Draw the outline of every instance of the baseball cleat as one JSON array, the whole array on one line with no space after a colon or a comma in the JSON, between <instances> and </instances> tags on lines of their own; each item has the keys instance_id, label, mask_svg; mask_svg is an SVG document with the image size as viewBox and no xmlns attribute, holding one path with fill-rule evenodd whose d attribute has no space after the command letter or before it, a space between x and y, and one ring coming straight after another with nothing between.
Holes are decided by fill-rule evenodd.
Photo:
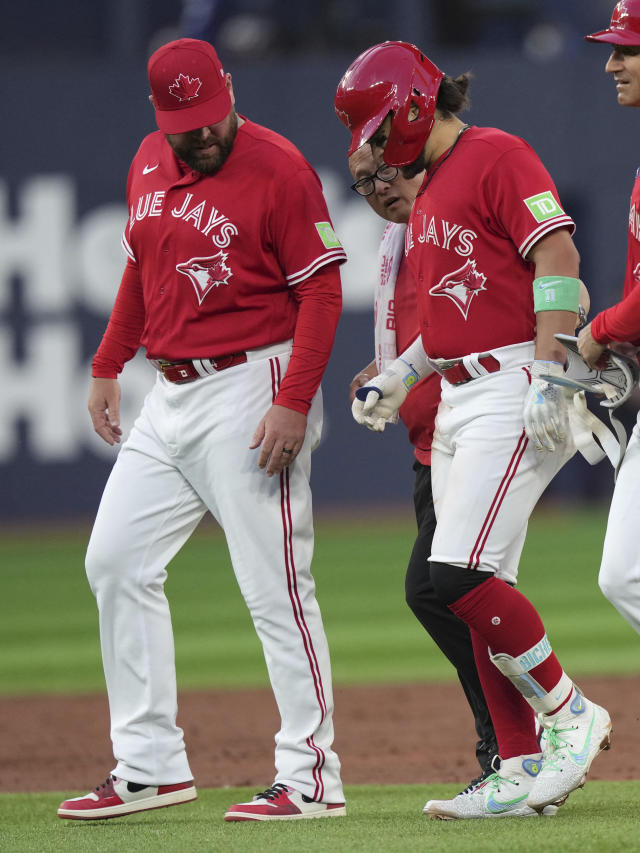
<instances>
[{"instance_id":1,"label":"baseball cleat","mask_svg":"<svg viewBox=\"0 0 640 853\"><path fill-rule=\"evenodd\" d=\"M448 820L517 817L538 817L538 812L527 805L527 800L541 766L541 760L522 756L502 761L499 772L493 773L480 782L471 785L451 800L432 800L427 802L423 810L432 819ZM549 805L540 811L545 816L550 817L556 814L558 808L554 805Z\"/></svg>"},{"instance_id":2,"label":"baseball cleat","mask_svg":"<svg viewBox=\"0 0 640 853\"><path fill-rule=\"evenodd\" d=\"M57 813L60 818L80 820L100 820L119 817L138 812L182 804L197 799L197 792L192 780L187 782L160 786L146 786L126 781L111 774L105 782L86 795L64 801L60 806Z\"/></svg>"},{"instance_id":3,"label":"baseball cleat","mask_svg":"<svg viewBox=\"0 0 640 853\"><path fill-rule=\"evenodd\" d=\"M610 749L611 721L607 711L584 697L575 688L571 699L556 715L540 715L540 721L543 727L542 741L544 754L543 765L527 800L527 804L538 811L550 803L564 802L572 791L583 786L592 761L603 750Z\"/></svg>"},{"instance_id":4,"label":"baseball cleat","mask_svg":"<svg viewBox=\"0 0 640 853\"><path fill-rule=\"evenodd\" d=\"M338 817L346 815L346 808L345 803L334 803L330 804L317 802L289 786L282 783L277 783L265 791L255 795L251 801L234 805L229 808L225 815L225 821L270 820L291 820L313 818Z\"/></svg>"}]
</instances>

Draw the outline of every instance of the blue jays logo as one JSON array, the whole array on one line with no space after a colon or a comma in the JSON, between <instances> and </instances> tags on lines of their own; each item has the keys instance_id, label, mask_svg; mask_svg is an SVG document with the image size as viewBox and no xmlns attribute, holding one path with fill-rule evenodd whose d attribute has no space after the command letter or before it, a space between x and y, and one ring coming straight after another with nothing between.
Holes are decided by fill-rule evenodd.
<instances>
[{"instance_id":1,"label":"blue jays logo","mask_svg":"<svg viewBox=\"0 0 640 853\"><path fill-rule=\"evenodd\" d=\"M189 278L193 284L200 306L210 290L223 284L228 285L233 272L226 264L228 253L220 251L216 255L209 257L193 258L186 262L176 266L176 270Z\"/></svg>"},{"instance_id":2,"label":"blue jays logo","mask_svg":"<svg viewBox=\"0 0 640 853\"><path fill-rule=\"evenodd\" d=\"M485 286L486 276L476 270L476 260L468 260L463 266L453 272L446 274L437 285L433 286L428 292L433 296L445 296L452 300L466 320L472 300L481 291L486 290Z\"/></svg>"}]
</instances>

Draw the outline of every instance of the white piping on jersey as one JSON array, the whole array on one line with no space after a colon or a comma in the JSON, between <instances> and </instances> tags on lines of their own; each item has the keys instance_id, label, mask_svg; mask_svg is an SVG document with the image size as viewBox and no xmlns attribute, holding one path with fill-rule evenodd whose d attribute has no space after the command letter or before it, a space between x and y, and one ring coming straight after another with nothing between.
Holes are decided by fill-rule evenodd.
<instances>
[{"instance_id":1,"label":"white piping on jersey","mask_svg":"<svg viewBox=\"0 0 640 853\"><path fill-rule=\"evenodd\" d=\"M305 268L287 277L287 284L292 285L297 284L309 277L321 267L336 260L342 259L346 259L346 254L343 248L339 248L328 252L320 256Z\"/></svg>"},{"instance_id":2,"label":"white piping on jersey","mask_svg":"<svg viewBox=\"0 0 640 853\"><path fill-rule=\"evenodd\" d=\"M121 241L123 247L125 252L128 256L133 262L137 263L137 260L130 245L127 240L125 234L123 233Z\"/></svg>"},{"instance_id":3,"label":"white piping on jersey","mask_svg":"<svg viewBox=\"0 0 640 853\"><path fill-rule=\"evenodd\" d=\"M549 220L537 227L534 231L529 234L518 250L524 260L527 254L535 243L543 236L549 232L558 228L568 225L571 227L571 233L575 233L575 224L571 218L566 214L562 214Z\"/></svg>"}]
</instances>

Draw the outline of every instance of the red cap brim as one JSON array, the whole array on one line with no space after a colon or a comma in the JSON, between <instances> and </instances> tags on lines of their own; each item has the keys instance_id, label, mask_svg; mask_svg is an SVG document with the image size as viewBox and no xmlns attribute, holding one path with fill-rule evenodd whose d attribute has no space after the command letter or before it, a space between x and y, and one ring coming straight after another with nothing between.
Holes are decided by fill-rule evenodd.
<instances>
[{"instance_id":1,"label":"red cap brim","mask_svg":"<svg viewBox=\"0 0 640 853\"><path fill-rule=\"evenodd\" d=\"M584 39L588 41L631 46L640 46L640 35L631 31L614 28L601 31L585 36Z\"/></svg>"},{"instance_id":2,"label":"red cap brim","mask_svg":"<svg viewBox=\"0 0 640 853\"><path fill-rule=\"evenodd\" d=\"M184 107L168 110L155 109L156 121L159 129L168 134L180 134L217 124L226 118L232 107L231 97L225 86L214 97L205 102L189 107Z\"/></svg>"}]
</instances>

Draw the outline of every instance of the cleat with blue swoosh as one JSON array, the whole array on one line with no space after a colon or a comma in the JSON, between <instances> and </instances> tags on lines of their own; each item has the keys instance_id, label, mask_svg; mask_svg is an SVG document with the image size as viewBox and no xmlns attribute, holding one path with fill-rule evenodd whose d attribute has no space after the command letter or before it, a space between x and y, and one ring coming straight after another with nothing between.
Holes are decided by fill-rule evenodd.
<instances>
[{"instance_id":1,"label":"cleat with blue swoosh","mask_svg":"<svg viewBox=\"0 0 640 853\"><path fill-rule=\"evenodd\" d=\"M539 811L550 803L563 803L571 792L583 786L593 759L603 750L610 749L611 729L611 720L607 710L588 700L575 687L569 700L556 715L539 715L542 728L543 765L527 800L528 806Z\"/></svg>"},{"instance_id":2,"label":"cleat with blue swoosh","mask_svg":"<svg viewBox=\"0 0 640 853\"><path fill-rule=\"evenodd\" d=\"M526 801L542 765L541 757L537 756L521 756L501 761L499 772L492 774L477 784L471 786L450 800L429 800L423 810L430 818L443 820L518 817L538 817L538 812L527 805ZM545 816L554 816L558 808L551 803L540 812Z\"/></svg>"}]
</instances>

